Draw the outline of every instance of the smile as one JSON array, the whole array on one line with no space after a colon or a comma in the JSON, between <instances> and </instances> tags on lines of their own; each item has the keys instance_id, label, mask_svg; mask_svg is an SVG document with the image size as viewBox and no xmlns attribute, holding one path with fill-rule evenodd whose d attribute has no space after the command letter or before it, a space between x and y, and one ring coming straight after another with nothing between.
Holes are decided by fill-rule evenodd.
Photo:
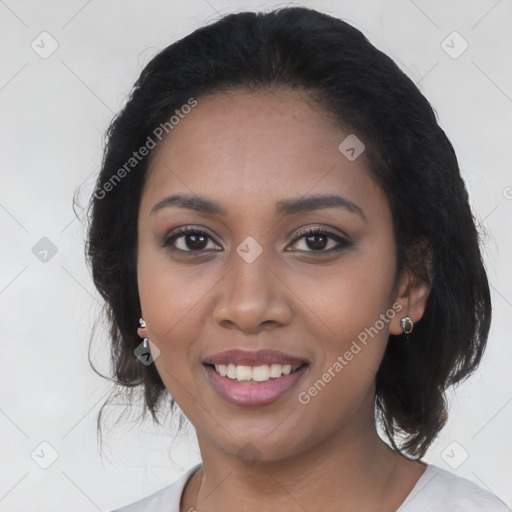
<instances>
[{"instance_id":1,"label":"smile","mask_svg":"<svg viewBox=\"0 0 512 512\"><path fill-rule=\"evenodd\" d=\"M276 364L253 366L226 364L215 365L211 364L204 364L208 380L216 394L226 401L238 407L259 407L269 405L288 395L293 389L298 387L300 382L308 372L310 364L304 363L302 365ZM226 373L222 376L221 372Z\"/></svg>"},{"instance_id":2,"label":"smile","mask_svg":"<svg viewBox=\"0 0 512 512\"><path fill-rule=\"evenodd\" d=\"M213 365L216 372L222 376L240 382L265 382L274 379L280 378L284 375L288 375L298 370L302 365L295 365L274 363L263 365L253 366L230 364L219 364Z\"/></svg>"}]
</instances>

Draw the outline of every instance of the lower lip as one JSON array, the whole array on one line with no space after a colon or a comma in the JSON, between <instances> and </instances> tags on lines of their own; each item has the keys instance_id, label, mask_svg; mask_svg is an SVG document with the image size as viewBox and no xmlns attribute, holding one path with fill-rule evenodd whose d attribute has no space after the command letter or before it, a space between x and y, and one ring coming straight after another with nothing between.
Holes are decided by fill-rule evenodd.
<instances>
[{"instance_id":1,"label":"lower lip","mask_svg":"<svg viewBox=\"0 0 512 512\"><path fill-rule=\"evenodd\" d=\"M252 407L268 405L276 401L292 389L306 372L308 368L306 364L293 373L263 382L258 382L250 381L247 383L240 383L236 381L220 375L211 366L204 366L207 372L209 379L217 393L223 398L234 405L246 407Z\"/></svg>"}]
</instances>

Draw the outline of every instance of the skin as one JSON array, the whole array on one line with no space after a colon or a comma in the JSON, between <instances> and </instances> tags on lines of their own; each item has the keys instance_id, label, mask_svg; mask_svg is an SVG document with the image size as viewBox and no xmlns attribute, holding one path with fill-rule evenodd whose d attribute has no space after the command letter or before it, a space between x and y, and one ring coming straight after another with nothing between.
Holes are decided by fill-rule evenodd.
<instances>
[{"instance_id":1,"label":"skin","mask_svg":"<svg viewBox=\"0 0 512 512\"><path fill-rule=\"evenodd\" d=\"M155 151L141 199L138 226L138 283L143 316L147 327L138 331L140 337L148 336L161 352L155 363L166 388L195 427L204 468L192 476L182 497L181 512L194 507L201 512L240 510L241 502L245 511L339 511L342 502L344 511L395 511L405 499L427 466L394 453L378 436L374 423L375 378L390 333L401 334L400 318L408 314L415 323L423 316L429 287L408 273L397 276L392 220L388 200L369 173L365 154L350 162L337 147L349 135L325 115L320 107L296 91L280 91L257 93L237 91L198 98L198 105L181 121ZM241 408L226 401L212 387L201 362L205 356L230 348L279 350L310 361L310 366L296 387L271 405ZM351 345L360 334L395 304L402 308L306 406L298 402L297 393L308 389ZM276 216L275 202L314 194L339 194L357 205L364 215L340 207ZM227 211L225 216L201 213L171 205L151 213L152 207L167 196L179 193L206 197L219 203ZM339 242L329 237L327 247L320 249L296 232L305 227L317 227L351 242L336 254L327 252ZM199 252L185 235L163 248L163 240L181 225L201 229L209 235ZM264 250L256 260L249 264L235 252L238 245L250 235ZM248 445L260 458L254 466L245 464L236 453Z\"/></svg>"}]
</instances>

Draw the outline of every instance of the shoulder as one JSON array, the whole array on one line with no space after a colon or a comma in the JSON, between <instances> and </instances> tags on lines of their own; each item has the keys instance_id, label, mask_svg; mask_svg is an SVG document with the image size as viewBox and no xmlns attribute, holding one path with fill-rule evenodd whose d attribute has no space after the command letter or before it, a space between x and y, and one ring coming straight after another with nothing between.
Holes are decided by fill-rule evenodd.
<instances>
[{"instance_id":1,"label":"shoulder","mask_svg":"<svg viewBox=\"0 0 512 512\"><path fill-rule=\"evenodd\" d=\"M443 512L447 510L454 512L511 512L510 508L497 497L474 483L466 479L433 465L429 465L407 498L397 512Z\"/></svg>"},{"instance_id":2,"label":"shoulder","mask_svg":"<svg viewBox=\"0 0 512 512\"><path fill-rule=\"evenodd\" d=\"M201 463L190 469L176 481L168 486L163 488L152 494L135 502L112 511L110 512L159 512L166 509L169 512L179 512L180 499L184 488L188 480L197 469L201 467Z\"/></svg>"}]
</instances>

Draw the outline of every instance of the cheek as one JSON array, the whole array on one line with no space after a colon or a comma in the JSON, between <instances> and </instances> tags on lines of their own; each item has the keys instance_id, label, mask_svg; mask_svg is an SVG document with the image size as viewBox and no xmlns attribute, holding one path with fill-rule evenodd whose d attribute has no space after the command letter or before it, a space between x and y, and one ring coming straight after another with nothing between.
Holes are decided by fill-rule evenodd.
<instances>
[{"instance_id":1,"label":"cheek","mask_svg":"<svg viewBox=\"0 0 512 512\"><path fill-rule=\"evenodd\" d=\"M208 323L212 313L208 311L210 294L215 293L216 286L222 286L222 273L208 265L187 265L174 263L161 248L145 245L143 238L139 247L138 268L138 278L139 294L143 315L147 325L149 338L160 350L159 356L154 362L166 388L176 401L187 410L187 414L194 415L186 405L190 401L190 396L195 395L194 388L197 379L198 363L200 358L199 343L208 333Z\"/></svg>"},{"instance_id":2,"label":"cheek","mask_svg":"<svg viewBox=\"0 0 512 512\"><path fill-rule=\"evenodd\" d=\"M369 258L360 252L346 259L344 264L337 267L330 272L326 272L322 269L315 278L309 275L301 277L302 283L299 287L311 310L320 320L319 325L324 333L333 340L338 339L344 344L350 339L355 339L362 332L374 325L379 319L391 306L390 299L393 285L394 265L392 258L385 258L376 262L374 258ZM382 330L381 321L377 326Z\"/></svg>"},{"instance_id":3,"label":"cheek","mask_svg":"<svg viewBox=\"0 0 512 512\"><path fill-rule=\"evenodd\" d=\"M395 266L393 246L383 239L378 247L369 247L356 253L335 269L316 280L317 285L314 289L309 282L308 306L316 315L308 314L312 321L310 327L316 325L319 330L311 329L311 334L322 346L322 357L311 379L314 383L318 379L328 383L322 393L327 401L342 399L347 403L361 398L373 383L384 354L389 334L390 321L396 314L390 302L393 287ZM382 254L379 259L374 254ZM315 320L315 316L322 321Z\"/></svg>"},{"instance_id":4,"label":"cheek","mask_svg":"<svg viewBox=\"0 0 512 512\"><path fill-rule=\"evenodd\" d=\"M155 340L166 341L186 318L191 315L198 319L193 310L198 307L203 299L215 284L215 277L207 265L186 265L173 262L165 250L146 239L148 237L142 236L139 248L138 261L138 287L142 310L149 330Z\"/></svg>"},{"instance_id":5,"label":"cheek","mask_svg":"<svg viewBox=\"0 0 512 512\"><path fill-rule=\"evenodd\" d=\"M169 271L166 265L158 266L153 264L147 272L142 271L139 283L139 290L142 309L148 328L148 336L160 351L154 363L167 391L180 406L186 410L188 416L194 417L192 396L197 395L194 391L195 371L192 363L194 340L199 338L199 333L205 320L205 314L199 311L201 299L207 292L206 283L189 279L183 272Z\"/></svg>"},{"instance_id":6,"label":"cheek","mask_svg":"<svg viewBox=\"0 0 512 512\"><path fill-rule=\"evenodd\" d=\"M355 417L362 406L370 410L373 399L375 377L385 351L389 330L389 321L380 320L390 308L388 301L389 291L389 279L378 279L378 274L365 265L351 267L351 272L338 273L338 278L325 281L324 294L317 293L313 302L315 310L322 321L318 322L310 312L310 328L315 325L320 326L317 333L313 327L310 333L312 339L316 339L321 348L317 362L311 369L311 375L299 391L298 401L303 409L300 413L301 419L316 436L326 435L349 418Z\"/></svg>"}]
</instances>

